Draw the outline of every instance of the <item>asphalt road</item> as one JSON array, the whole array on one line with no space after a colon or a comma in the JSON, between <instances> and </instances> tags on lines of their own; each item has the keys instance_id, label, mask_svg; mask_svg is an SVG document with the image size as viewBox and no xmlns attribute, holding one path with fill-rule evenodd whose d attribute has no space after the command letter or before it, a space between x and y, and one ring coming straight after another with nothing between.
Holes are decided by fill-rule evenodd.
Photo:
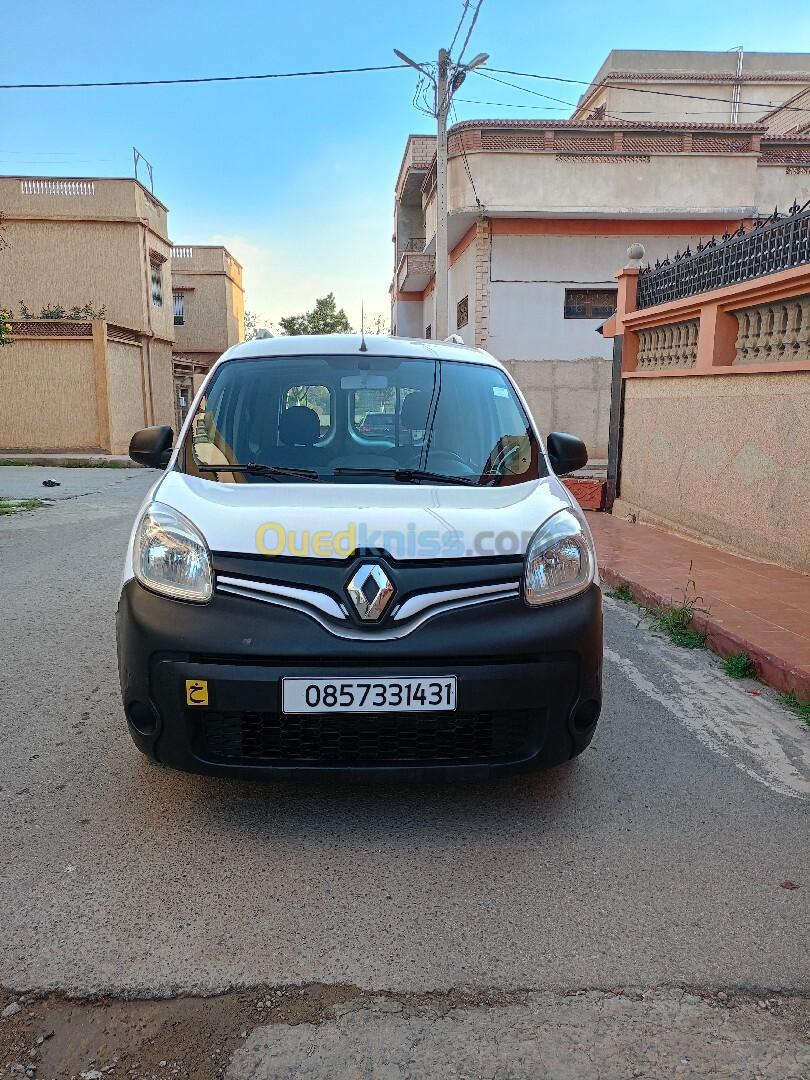
<instances>
[{"instance_id":1,"label":"asphalt road","mask_svg":"<svg viewBox=\"0 0 810 1080\"><path fill-rule=\"evenodd\" d=\"M683 987L791 994L810 993L810 735L769 691L725 678L712 656L677 649L639 625L634 608L607 602L605 708L595 742L580 760L547 774L486 783L400 784L255 783L186 776L150 765L130 744L120 706L114 648L114 613L124 547L134 512L154 475L142 470L63 470L0 468L0 497L47 496L53 505L0 519L0 907L2 926L0 985L10 989L159 996L289 984L348 984L363 992L424 993L466 987L539 993L632 987ZM49 475L63 483L47 492L40 482Z\"/></svg>"}]
</instances>

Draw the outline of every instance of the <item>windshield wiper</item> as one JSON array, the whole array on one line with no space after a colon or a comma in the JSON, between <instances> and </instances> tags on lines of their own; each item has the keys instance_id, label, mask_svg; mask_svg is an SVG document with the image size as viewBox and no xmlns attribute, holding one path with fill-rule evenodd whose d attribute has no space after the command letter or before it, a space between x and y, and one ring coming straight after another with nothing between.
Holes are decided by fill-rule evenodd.
<instances>
[{"instance_id":1,"label":"windshield wiper","mask_svg":"<svg viewBox=\"0 0 810 1080\"><path fill-rule=\"evenodd\" d=\"M272 465L252 462L245 464L197 465L197 470L205 472L230 472L234 471L243 472L250 475L264 476L275 479L286 477L291 477L316 481L320 481L321 477L316 471L307 469Z\"/></svg>"},{"instance_id":2,"label":"windshield wiper","mask_svg":"<svg viewBox=\"0 0 810 1080\"><path fill-rule=\"evenodd\" d=\"M425 470L410 468L387 469L380 467L336 467L333 475L377 475L390 477L397 482L407 482L415 480L424 480L439 483L479 486L477 480L467 477L462 477Z\"/></svg>"}]
</instances>

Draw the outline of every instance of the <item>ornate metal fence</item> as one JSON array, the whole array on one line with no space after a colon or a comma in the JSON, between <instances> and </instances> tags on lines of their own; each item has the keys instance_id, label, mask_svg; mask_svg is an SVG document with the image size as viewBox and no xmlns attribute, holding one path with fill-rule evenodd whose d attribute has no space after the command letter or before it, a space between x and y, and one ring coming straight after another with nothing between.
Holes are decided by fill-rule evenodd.
<instances>
[{"instance_id":1,"label":"ornate metal fence","mask_svg":"<svg viewBox=\"0 0 810 1080\"><path fill-rule=\"evenodd\" d=\"M760 219L747 231L742 223L736 233L723 235L719 240L713 237L705 244L699 243L694 253L688 247L674 256L641 269L638 280L637 308L645 308L741 282L810 262L810 199L803 207L794 202L786 214L780 214L777 209L769 218Z\"/></svg>"}]
</instances>

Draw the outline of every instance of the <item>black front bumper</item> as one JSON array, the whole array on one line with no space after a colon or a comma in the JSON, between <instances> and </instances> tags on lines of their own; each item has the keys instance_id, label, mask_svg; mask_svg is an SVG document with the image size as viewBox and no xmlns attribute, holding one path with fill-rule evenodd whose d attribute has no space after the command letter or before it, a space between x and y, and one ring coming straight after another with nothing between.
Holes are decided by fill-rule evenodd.
<instances>
[{"instance_id":1,"label":"black front bumper","mask_svg":"<svg viewBox=\"0 0 810 1080\"><path fill-rule=\"evenodd\" d=\"M482 775L520 771L557 764L584 750L592 738L601 706L602 629L601 592L596 585L570 600L531 610L518 599L501 600L436 616L400 640L347 640L335 636L304 613L242 597L217 594L207 606L180 603L153 594L132 580L123 589L117 616L119 676L130 732L138 748L155 760L188 771L227 775L298 775L336 772L417 776L446 772ZM366 677L457 675L457 710L452 713L386 713L367 715L287 716L281 712L281 680L283 676ZM188 707L185 683L194 680L208 683L208 705Z\"/></svg>"}]
</instances>

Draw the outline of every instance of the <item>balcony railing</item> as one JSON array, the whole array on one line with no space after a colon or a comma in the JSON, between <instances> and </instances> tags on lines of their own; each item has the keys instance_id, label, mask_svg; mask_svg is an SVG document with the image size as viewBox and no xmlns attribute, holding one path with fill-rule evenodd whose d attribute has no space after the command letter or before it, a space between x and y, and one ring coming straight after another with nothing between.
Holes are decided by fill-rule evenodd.
<instances>
[{"instance_id":1,"label":"balcony railing","mask_svg":"<svg viewBox=\"0 0 810 1080\"><path fill-rule=\"evenodd\" d=\"M21 195L67 196L95 196L95 183L91 180L69 180L30 178L25 178L20 181Z\"/></svg>"},{"instance_id":2,"label":"balcony railing","mask_svg":"<svg viewBox=\"0 0 810 1080\"><path fill-rule=\"evenodd\" d=\"M398 257L406 253L423 253L426 240L425 236L419 237L411 237L407 239L398 246Z\"/></svg>"},{"instance_id":3,"label":"balcony railing","mask_svg":"<svg viewBox=\"0 0 810 1080\"><path fill-rule=\"evenodd\" d=\"M193 246L174 246L171 250L171 255L172 259L177 259L192 258L194 253Z\"/></svg>"},{"instance_id":4,"label":"balcony railing","mask_svg":"<svg viewBox=\"0 0 810 1080\"><path fill-rule=\"evenodd\" d=\"M404 252L399 259L395 277L397 289L403 291L419 291L426 287L435 271L435 256L431 254L425 254L421 250L414 252Z\"/></svg>"},{"instance_id":5,"label":"balcony railing","mask_svg":"<svg viewBox=\"0 0 810 1080\"><path fill-rule=\"evenodd\" d=\"M770 217L758 220L749 231L743 223L735 233L723 235L719 240L713 237L705 245L701 242L694 253L689 248L640 271L638 279L637 308L646 308L732 285L810 262L810 201L800 207L796 201L786 214L780 214L776 209Z\"/></svg>"}]
</instances>

